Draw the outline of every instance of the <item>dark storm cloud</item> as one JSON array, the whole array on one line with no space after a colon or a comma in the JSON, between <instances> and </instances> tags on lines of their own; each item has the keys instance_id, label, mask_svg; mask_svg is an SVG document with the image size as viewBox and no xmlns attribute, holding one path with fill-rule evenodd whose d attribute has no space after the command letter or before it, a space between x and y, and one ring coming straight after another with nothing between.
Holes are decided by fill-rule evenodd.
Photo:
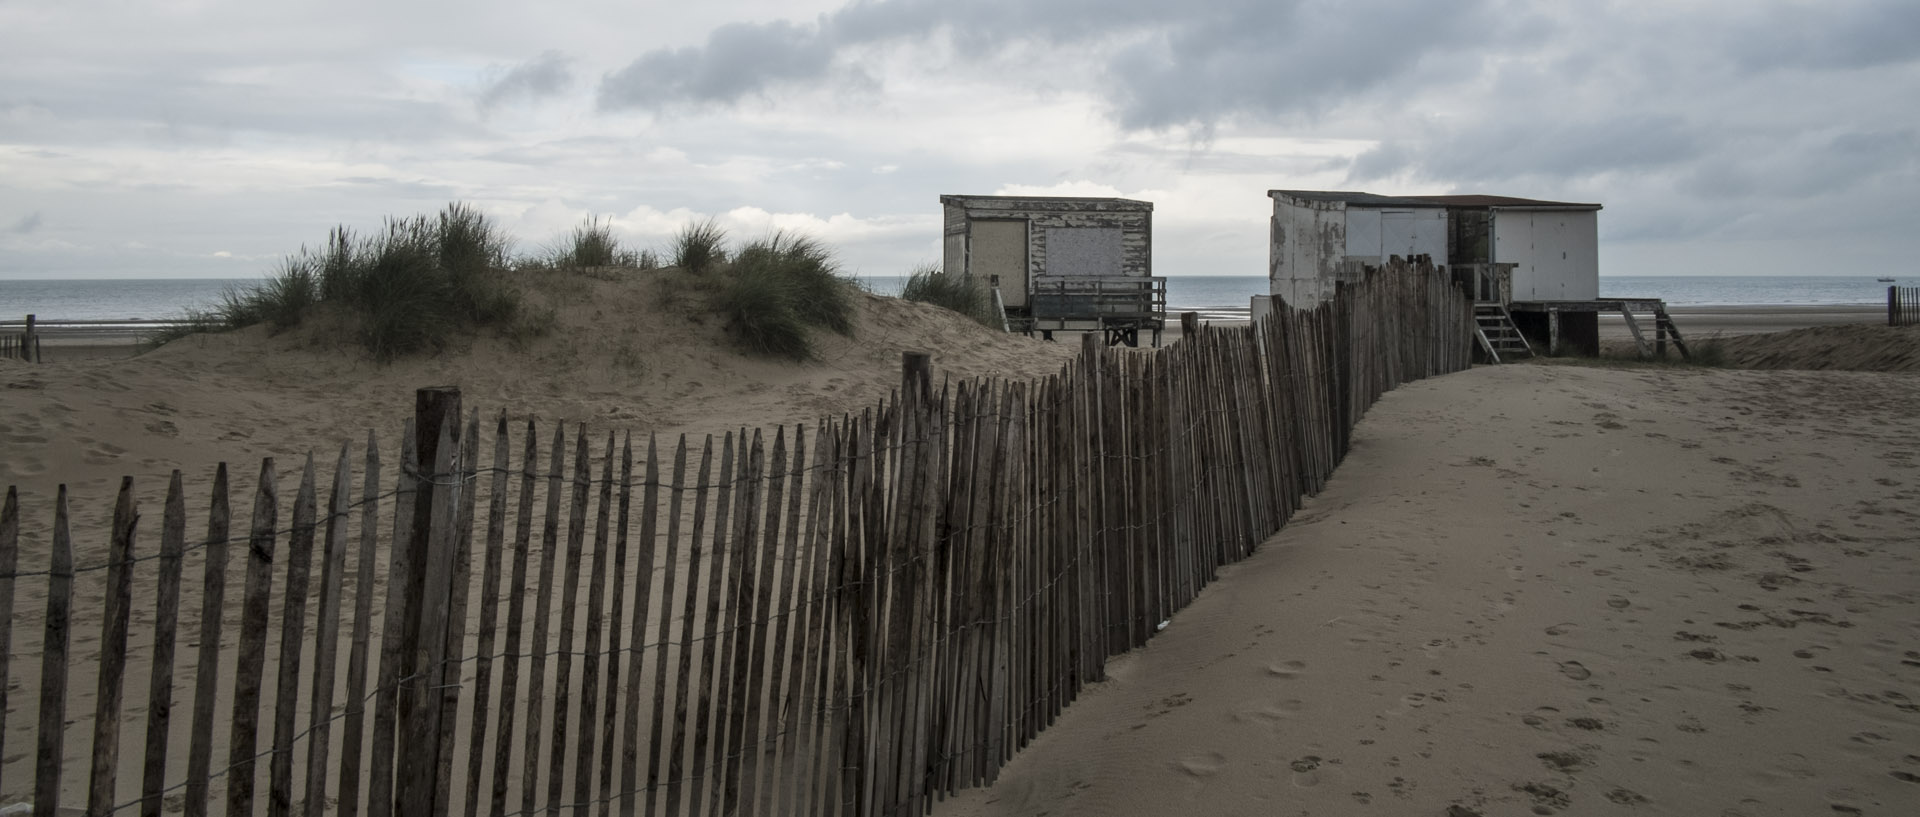
<instances>
[{"instance_id":1,"label":"dark storm cloud","mask_svg":"<svg viewBox=\"0 0 1920 817\"><path fill-rule=\"evenodd\" d=\"M1218 31L1240 31L1281 7L1290 8L1300 3L1233 0L1176 7L1149 0L1066 0L1046 4L1008 0L956 3L927 0L861 0L809 23L782 21L729 24L714 30L702 46L649 51L605 78L598 95L602 109L657 109L679 105L731 104L781 86L807 86L833 78L837 61L851 49L873 44L912 43L943 37L963 59L982 59L1021 44L1071 45L1138 36L1144 32L1203 23ZM865 73L852 66L848 76L865 77Z\"/></svg>"},{"instance_id":2,"label":"dark storm cloud","mask_svg":"<svg viewBox=\"0 0 1920 817\"><path fill-rule=\"evenodd\" d=\"M729 103L764 92L774 83L816 81L828 72L835 50L840 46L816 28L780 21L762 24L729 24L714 30L703 47L652 50L606 78L599 92L602 108L658 108L677 103Z\"/></svg>"},{"instance_id":3,"label":"dark storm cloud","mask_svg":"<svg viewBox=\"0 0 1920 817\"><path fill-rule=\"evenodd\" d=\"M11 228L12 233L18 235L26 235L37 231L43 225L43 217L41 211L35 211L17 221Z\"/></svg>"},{"instance_id":4,"label":"dark storm cloud","mask_svg":"<svg viewBox=\"0 0 1920 817\"><path fill-rule=\"evenodd\" d=\"M1414 71L1431 54L1485 41L1501 30L1478 3L1411 4L1395 2L1340 3L1217 3L1196 14L1169 15L1163 33L1124 50L1110 61L1107 94L1123 127L1139 128L1208 123L1223 117L1248 114L1282 118L1300 112L1311 112L1392 82L1415 87L1440 80L1445 73Z\"/></svg>"},{"instance_id":5,"label":"dark storm cloud","mask_svg":"<svg viewBox=\"0 0 1920 817\"><path fill-rule=\"evenodd\" d=\"M570 68L571 60L557 51L546 51L537 58L513 67L488 84L479 94L478 103L482 109L490 109L507 102L531 102L556 95L571 87L574 79Z\"/></svg>"},{"instance_id":6,"label":"dark storm cloud","mask_svg":"<svg viewBox=\"0 0 1920 817\"><path fill-rule=\"evenodd\" d=\"M1532 176L1576 177L1608 172L1638 172L1666 167L1702 156L1709 140L1691 122L1676 116L1640 114L1586 115L1518 123L1504 118L1475 122L1469 125L1390 138L1352 160L1348 180L1357 183L1407 174L1454 181L1469 186L1495 184Z\"/></svg>"},{"instance_id":7,"label":"dark storm cloud","mask_svg":"<svg viewBox=\"0 0 1920 817\"><path fill-rule=\"evenodd\" d=\"M1829 69L1854 69L1908 62L1920 57L1920 5L1906 0L1891 0L1880 2L1836 2L1795 6L1759 4L1745 16L1731 20L1729 26L1706 28L1705 43L1717 40L1745 71L1790 68Z\"/></svg>"}]
</instances>

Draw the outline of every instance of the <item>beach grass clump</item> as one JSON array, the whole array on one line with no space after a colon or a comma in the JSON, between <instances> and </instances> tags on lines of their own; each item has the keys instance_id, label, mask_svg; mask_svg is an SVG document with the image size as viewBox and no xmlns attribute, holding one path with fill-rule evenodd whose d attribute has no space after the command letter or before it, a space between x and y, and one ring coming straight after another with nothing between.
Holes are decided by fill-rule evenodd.
<instances>
[{"instance_id":1,"label":"beach grass clump","mask_svg":"<svg viewBox=\"0 0 1920 817\"><path fill-rule=\"evenodd\" d=\"M676 233L671 242L670 251L673 265L693 274L704 274L726 262L726 232L712 217L702 221L689 224Z\"/></svg>"},{"instance_id":2,"label":"beach grass clump","mask_svg":"<svg viewBox=\"0 0 1920 817\"><path fill-rule=\"evenodd\" d=\"M991 293L982 281L966 273L949 273L931 263L918 266L911 271L900 295L900 299L935 305L959 313L984 326L995 329L1003 328L1001 317L993 302Z\"/></svg>"},{"instance_id":3,"label":"beach grass clump","mask_svg":"<svg viewBox=\"0 0 1920 817\"><path fill-rule=\"evenodd\" d=\"M209 328L224 330L265 323L272 331L284 331L323 311L345 316L356 340L378 360L386 361L405 354L442 348L455 334L489 326L512 332L523 315L521 290L510 280L510 241L488 218L468 205L456 203L436 214L389 220L377 234L357 238L346 227L336 227L319 248L303 248L284 262L279 272L256 287L229 291L207 314L191 315L182 323L182 334Z\"/></svg>"},{"instance_id":4,"label":"beach grass clump","mask_svg":"<svg viewBox=\"0 0 1920 817\"><path fill-rule=\"evenodd\" d=\"M791 308L803 323L847 336L853 335L856 286L851 280L841 275L831 250L816 239L790 231L783 230L742 246L736 253L731 266L734 274L767 275L784 281L792 290Z\"/></svg>"},{"instance_id":5,"label":"beach grass clump","mask_svg":"<svg viewBox=\"0 0 1920 817\"><path fill-rule=\"evenodd\" d=\"M653 252L637 252L623 247L613 231L610 221L602 220L589 216L584 224L574 227L549 254L548 262L550 266L563 269L570 268L627 267L650 270L658 266L657 257Z\"/></svg>"},{"instance_id":6,"label":"beach grass clump","mask_svg":"<svg viewBox=\"0 0 1920 817\"><path fill-rule=\"evenodd\" d=\"M755 355L801 360L813 357L812 330L823 329L850 337L854 333L857 285L840 274L830 248L815 239L785 230L738 247L730 262L710 278L714 291L711 306L724 318L727 332L742 350Z\"/></svg>"},{"instance_id":7,"label":"beach grass clump","mask_svg":"<svg viewBox=\"0 0 1920 817\"><path fill-rule=\"evenodd\" d=\"M814 349L808 321L804 319L798 306L802 287L774 264L735 264L726 271L713 296L712 307L723 316L727 333L742 350L754 355L805 361L813 357Z\"/></svg>"}]
</instances>

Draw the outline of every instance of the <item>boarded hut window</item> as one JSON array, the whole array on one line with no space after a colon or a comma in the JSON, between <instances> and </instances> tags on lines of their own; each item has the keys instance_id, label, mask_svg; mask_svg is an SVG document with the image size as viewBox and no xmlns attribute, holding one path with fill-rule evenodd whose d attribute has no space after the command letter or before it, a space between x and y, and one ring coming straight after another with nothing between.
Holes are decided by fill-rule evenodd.
<instances>
[{"instance_id":1,"label":"boarded hut window","mask_svg":"<svg viewBox=\"0 0 1920 817\"><path fill-rule=\"evenodd\" d=\"M1070 277L1091 277L1118 276L1123 274L1123 245L1121 229L1105 227L1059 227L1046 230L1047 274L1051 276Z\"/></svg>"}]
</instances>

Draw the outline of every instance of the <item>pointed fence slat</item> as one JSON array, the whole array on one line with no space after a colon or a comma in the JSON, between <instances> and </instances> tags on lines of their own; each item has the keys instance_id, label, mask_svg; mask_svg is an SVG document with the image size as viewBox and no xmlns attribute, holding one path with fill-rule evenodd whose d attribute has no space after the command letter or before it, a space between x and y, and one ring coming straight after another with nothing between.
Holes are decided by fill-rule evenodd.
<instances>
[{"instance_id":1,"label":"pointed fence slat","mask_svg":"<svg viewBox=\"0 0 1920 817\"><path fill-rule=\"evenodd\" d=\"M334 483L329 497L323 550L308 733L310 737L303 801L306 815L321 815L325 809L328 764L331 753L331 742L342 598L349 529L348 519L352 477L349 447L343 443L335 468Z\"/></svg>"},{"instance_id":2,"label":"pointed fence slat","mask_svg":"<svg viewBox=\"0 0 1920 817\"><path fill-rule=\"evenodd\" d=\"M38 746L33 805L33 817L53 817L59 812L61 771L64 765L65 710L74 576L73 548L71 543L67 486L61 483L57 496L51 550L41 666L41 694L39 700Z\"/></svg>"},{"instance_id":3,"label":"pointed fence slat","mask_svg":"<svg viewBox=\"0 0 1920 817\"><path fill-rule=\"evenodd\" d=\"M620 644L623 625L629 547L628 534L631 519L633 459L631 432L623 436L619 502L614 550L615 587L609 614L607 683L598 800L603 806L603 813L611 813L616 772L616 726L623 724L617 715L621 698L620 672L621 660ZM625 722L625 746L618 751L622 767L637 759L638 694L643 658L648 603L652 582L658 471L651 444L643 494L642 527L634 615L630 630L631 641L626 652L628 691ZM630 804L633 796L623 791L623 801ZM665 572L671 577L672 564Z\"/></svg>"},{"instance_id":4,"label":"pointed fence slat","mask_svg":"<svg viewBox=\"0 0 1920 817\"><path fill-rule=\"evenodd\" d=\"M645 605L636 602L636 621L632 631L631 655L636 656L627 696L626 742L623 746L620 813L626 817L636 815L636 799L645 803L648 816L655 813L663 745L668 739L666 729L667 659L673 617L687 454L684 435L675 452L670 496L666 510L668 514L662 575L662 591L655 642L651 727L644 777L636 773L639 759L638 724L640 676L638 661L641 644L646 635L640 614ZM645 475L643 542L652 540L657 512L659 480L658 440L649 434ZM649 586L653 563L652 548L644 546L639 563L640 585ZM690 557L687 609L683 627L690 626L696 561ZM685 678L681 677L676 688L676 724L686 699ZM682 643L679 647L682 668L689 645ZM677 753L671 765L678 767Z\"/></svg>"},{"instance_id":5,"label":"pointed fence slat","mask_svg":"<svg viewBox=\"0 0 1920 817\"><path fill-rule=\"evenodd\" d=\"M269 817L285 817L291 814L293 793L294 743L305 618L316 526L316 492L313 459L308 455L294 504L287 557L279 663L277 670L268 809Z\"/></svg>"},{"instance_id":6,"label":"pointed fence slat","mask_svg":"<svg viewBox=\"0 0 1920 817\"><path fill-rule=\"evenodd\" d=\"M205 817L208 808L213 729L216 721L217 687L221 650L222 613L224 608L225 580L228 558L230 514L227 466L223 461L217 467L211 499L205 553L198 663L185 792L184 812L189 817Z\"/></svg>"},{"instance_id":7,"label":"pointed fence slat","mask_svg":"<svg viewBox=\"0 0 1920 817\"><path fill-rule=\"evenodd\" d=\"M713 458L713 440L709 435L704 442L695 485L694 513L688 543L688 583L683 608L679 658L675 685L674 730L663 773L668 784L663 809L666 815L680 815L684 796L699 798L692 781L698 780L703 752L697 736L701 733L702 710L692 710L697 720L689 721L690 708L697 696L696 681L701 691L706 688L707 647L712 641L695 634L705 632L695 624L702 567L703 542L711 462ZM718 551L714 549L707 572L708 576L717 575ZM681 501L680 482L677 476L673 503L677 508ZM692 734L694 747L690 760L685 753ZM652 802L658 780L648 791L648 803ZM680 439L679 454L685 454L685 436ZM695 665L696 646L702 656L701 663ZM689 813L698 807L689 803Z\"/></svg>"},{"instance_id":8,"label":"pointed fence slat","mask_svg":"<svg viewBox=\"0 0 1920 817\"><path fill-rule=\"evenodd\" d=\"M129 622L132 594L133 549L138 513L133 495L133 479L125 476L121 483L111 530L99 657L88 802L88 811L93 814L104 814L112 810L119 744L122 690L126 665Z\"/></svg>"},{"instance_id":9,"label":"pointed fence slat","mask_svg":"<svg viewBox=\"0 0 1920 817\"><path fill-rule=\"evenodd\" d=\"M278 494L272 457L262 460L246 557L246 570L232 710L227 779L227 815L251 814L256 782L256 752L269 619L272 572L277 536Z\"/></svg>"},{"instance_id":10,"label":"pointed fence slat","mask_svg":"<svg viewBox=\"0 0 1920 817\"><path fill-rule=\"evenodd\" d=\"M395 744L398 727L398 691L406 676L403 641L408 573L415 568L410 564L408 547L396 545L411 540L418 496L418 455L413 418L408 418L402 433L389 554L379 666L376 676L374 717L367 790L367 812L370 817L388 817L394 813L394 780Z\"/></svg>"},{"instance_id":11,"label":"pointed fence slat","mask_svg":"<svg viewBox=\"0 0 1920 817\"><path fill-rule=\"evenodd\" d=\"M349 659L337 801L338 813L344 817L353 817L360 812L361 770L365 716L368 702L366 687L371 646L372 612L376 581L379 487L381 483L377 442L369 430L363 472L361 534L356 564L354 619Z\"/></svg>"},{"instance_id":12,"label":"pointed fence slat","mask_svg":"<svg viewBox=\"0 0 1920 817\"><path fill-rule=\"evenodd\" d=\"M556 665L552 722L549 727L551 756L548 777L548 813L555 813L563 802L569 744L567 739L572 697L573 640L585 543L585 530L591 484L590 452L584 426L576 431L573 480L567 538L566 561L559 612L560 622L555 651ZM582 729L590 729L589 725L582 723Z\"/></svg>"},{"instance_id":13,"label":"pointed fence slat","mask_svg":"<svg viewBox=\"0 0 1920 817\"><path fill-rule=\"evenodd\" d=\"M17 486L9 486L0 513L0 757L4 757L4 748L8 710L8 690L11 679L10 671L16 573L18 564L19 506ZM178 472L175 472L175 485L178 486Z\"/></svg>"},{"instance_id":14,"label":"pointed fence slat","mask_svg":"<svg viewBox=\"0 0 1920 817\"><path fill-rule=\"evenodd\" d=\"M740 574L747 549L740 544L743 537L737 528L744 517L745 485L736 486L736 479L743 481L747 472L747 444L743 435L734 446L734 436L731 432L723 444L722 469L716 503L713 552L716 558L725 557L725 595L721 595L719 582L721 573L715 572L707 606L710 646L717 645L707 664L713 680L704 688L700 718L704 732L711 731L712 755L707 766L704 783L711 813L725 814L725 788L730 781L727 740L729 721L726 711L715 705L715 697L731 694L732 662L736 607L732 602L740 597ZM708 713L715 713L711 722Z\"/></svg>"},{"instance_id":15,"label":"pointed fence slat","mask_svg":"<svg viewBox=\"0 0 1920 817\"><path fill-rule=\"evenodd\" d=\"M746 641L749 670L743 684L735 687L743 692L733 698L735 710L744 712L744 733L737 753L741 758L740 797L748 813L757 812L759 763L766 758L762 718L770 686L777 685L777 679L769 678L767 655L769 631L779 611L772 607L772 594L777 563L780 528L779 512L784 495L786 475L786 436L784 427L776 430L772 454L766 470L752 475L756 502L766 510L758 550L758 575L754 582L753 608L742 620L753 622L751 642ZM759 491L763 472L766 486L763 496ZM750 532L745 542L750 546L755 542ZM759 508L749 507L757 516Z\"/></svg>"},{"instance_id":16,"label":"pointed fence slat","mask_svg":"<svg viewBox=\"0 0 1920 817\"><path fill-rule=\"evenodd\" d=\"M478 639L475 662L475 679L465 800L467 817L475 817L481 812L480 789L487 750L489 709L492 704L492 679L495 643L498 636L499 601L505 533L510 440L506 414L503 410L496 423L494 454L490 474L488 523L482 573ZM504 735L494 738L503 747L510 744ZM504 770L505 763L496 763L495 770ZM502 784L506 775L496 774ZM515 585L515 597L519 596L519 586ZM503 696L503 702L510 704L512 700Z\"/></svg>"},{"instance_id":17,"label":"pointed fence slat","mask_svg":"<svg viewBox=\"0 0 1920 817\"><path fill-rule=\"evenodd\" d=\"M731 655L728 665L726 738L719 814L737 813L744 779L753 773L752 761L758 747L749 744L748 722L759 713L758 694L753 663L759 655L752 645L756 637L764 644L764 619L755 615L756 610L764 611L764 605L756 607L757 564L771 560L757 545L761 527L760 512L766 495L762 488L763 476L767 473L766 450L761 434L756 430L740 477L742 484L735 494L734 562L739 568L733 572L727 617ZM743 786L751 794L751 783Z\"/></svg>"},{"instance_id":18,"label":"pointed fence slat","mask_svg":"<svg viewBox=\"0 0 1920 817\"><path fill-rule=\"evenodd\" d=\"M457 463L457 509L454 522L451 587L448 593L444 635L440 636L441 651L437 660L440 714L438 723L439 741L435 804L440 814L452 814L451 788L454 775L455 742L459 724L458 714L463 675L465 640L471 579L473 536L478 500L479 414L476 408L468 415Z\"/></svg>"},{"instance_id":19,"label":"pointed fence slat","mask_svg":"<svg viewBox=\"0 0 1920 817\"><path fill-rule=\"evenodd\" d=\"M597 717L601 676L602 636L605 629L606 575L610 544L609 539L614 494L613 473L615 434L609 431L603 460L596 513L582 660L582 688L580 706L581 729L575 761L574 813L584 815L593 793L595 744L601 724ZM608 648L607 653L609 668L618 666L618 653ZM616 575L613 581L616 585L625 583L624 573ZM617 723L617 719L609 719L609 723Z\"/></svg>"},{"instance_id":20,"label":"pointed fence slat","mask_svg":"<svg viewBox=\"0 0 1920 817\"><path fill-rule=\"evenodd\" d=\"M531 613L533 626L526 701L526 727L522 775L519 781L522 799L520 811L529 814L535 811L539 777L541 739L546 736L543 699L553 596L553 583L557 562L565 442L563 425L557 423L552 436L542 533L542 551L534 609Z\"/></svg>"},{"instance_id":21,"label":"pointed fence slat","mask_svg":"<svg viewBox=\"0 0 1920 817\"><path fill-rule=\"evenodd\" d=\"M509 772L515 740L515 719L521 700L515 695L518 688L520 656L525 617L525 608L531 528L534 516L534 497L538 476L538 437L534 421L529 418L526 429L515 530L504 651L502 657L499 720L494 739L495 753L488 813L500 814L505 812L510 783L514 776Z\"/></svg>"}]
</instances>

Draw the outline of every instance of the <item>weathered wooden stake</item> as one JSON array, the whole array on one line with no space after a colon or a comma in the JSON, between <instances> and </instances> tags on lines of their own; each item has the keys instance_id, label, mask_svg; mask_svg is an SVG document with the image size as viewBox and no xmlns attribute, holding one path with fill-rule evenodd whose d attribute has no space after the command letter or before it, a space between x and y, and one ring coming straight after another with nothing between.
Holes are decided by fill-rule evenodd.
<instances>
[{"instance_id":1,"label":"weathered wooden stake","mask_svg":"<svg viewBox=\"0 0 1920 817\"><path fill-rule=\"evenodd\" d=\"M39 706L39 733L32 817L55 817L59 812L61 771L64 764L64 739L71 607L74 580L72 547L69 529L67 486L61 483L58 490L50 560L44 636L42 647L41 691Z\"/></svg>"}]
</instances>

